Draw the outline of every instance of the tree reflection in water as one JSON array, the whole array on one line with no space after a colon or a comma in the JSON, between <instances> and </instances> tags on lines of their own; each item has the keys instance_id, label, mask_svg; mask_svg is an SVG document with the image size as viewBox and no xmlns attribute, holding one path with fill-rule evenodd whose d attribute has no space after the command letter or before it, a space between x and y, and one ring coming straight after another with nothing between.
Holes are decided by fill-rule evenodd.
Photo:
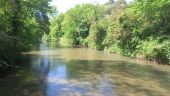
<instances>
[{"instance_id":1,"label":"tree reflection in water","mask_svg":"<svg viewBox=\"0 0 170 96\"><path fill-rule=\"evenodd\" d=\"M60 48L51 50L47 47L41 46L39 51L35 51L29 54L29 60L31 61L24 64L19 68L15 74L7 76L6 78L0 78L0 96L169 96L170 92L170 71L168 70L162 69L162 66L156 67L149 65L143 65L136 63L128 62L134 60L127 58L117 57L117 55L108 54L103 52L84 48Z\"/></svg>"}]
</instances>

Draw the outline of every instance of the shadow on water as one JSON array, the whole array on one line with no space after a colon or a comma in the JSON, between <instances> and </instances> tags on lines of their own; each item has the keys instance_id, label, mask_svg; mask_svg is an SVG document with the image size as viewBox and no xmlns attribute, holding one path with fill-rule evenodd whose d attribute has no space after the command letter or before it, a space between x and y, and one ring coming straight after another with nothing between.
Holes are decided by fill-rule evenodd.
<instances>
[{"instance_id":1,"label":"shadow on water","mask_svg":"<svg viewBox=\"0 0 170 96\"><path fill-rule=\"evenodd\" d=\"M119 60L87 60L75 59L67 60L59 56L61 55L56 55L56 58L54 58L48 54L48 51L44 51L46 55L26 55L27 57L24 64L18 68L14 74L10 74L6 77L0 78L0 96L167 96L170 94L169 89L170 91L170 72L163 71L156 69L151 66L147 65L142 65ZM40 50L49 50L48 47L41 46Z\"/></svg>"},{"instance_id":2,"label":"shadow on water","mask_svg":"<svg viewBox=\"0 0 170 96\"><path fill-rule=\"evenodd\" d=\"M24 63L16 68L15 70L11 70L13 71L5 77L0 78L0 96L40 96L41 94L41 90L39 89L41 89L39 85L40 85L39 81L36 79L32 68L32 65L30 65L29 56L27 56L27 59L25 59L23 58L25 62L26 63Z\"/></svg>"},{"instance_id":3,"label":"shadow on water","mask_svg":"<svg viewBox=\"0 0 170 96\"><path fill-rule=\"evenodd\" d=\"M168 96L169 92L168 91L170 88L170 73L169 73L155 69L153 67L145 65L145 66L137 64L133 64L128 62L116 61L112 61L94 60L90 61L82 60L70 60L72 61L67 62L68 69L70 74L70 78L76 78L88 80L91 82L93 82L99 75L99 78L105 78L110 82L112 82L108 85L114 86L115 85L112 90L117 91L117 94L118 96L122 94L122 93L126 96L135 96L138 94L141 96ZM104 76L105 77L100 77L100 76ZM102 95L105 96L107 95Z\"/></svg>"},{"instance_id":4,"label":"shadow on water","mask_svg":"<svg viewBox=\"0 0 170 96\"><path fill-rule=\"evenodd\" d=\"M114 61L92 60L74 60L66 61L62 59L53 59L44 57L33 59L34 63L33 65L28 64L22 65L16 73L16 74L0 80L0 96L132 96L136 94L144 96L167 96L167 93L170 88L170 74L165 72L161 71L155 69L150 66L146 66L119 61Z\"/></svg>"}]
</instances>

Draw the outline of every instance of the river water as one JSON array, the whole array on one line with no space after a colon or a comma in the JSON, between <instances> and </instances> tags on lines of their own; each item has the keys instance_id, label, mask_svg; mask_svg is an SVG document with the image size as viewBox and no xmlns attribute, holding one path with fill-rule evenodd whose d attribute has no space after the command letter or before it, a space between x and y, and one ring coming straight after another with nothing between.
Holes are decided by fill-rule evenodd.
<instances>
[{"instance_id":1,"label":"river water","mask_svg":"<svg viewBox=\"0 0 170 96\"><path fill-rule=\"evenodd\" d=\"M28 52L22 54L27 58L22 61L22 64L18 67L16 71L4 77L0 78L0 96L170 96L170 66L154 64L154 62L150 62L138 60L101 51L99 51L87 48L77 48L61 47L54 43L49 44L41 44L39 49Z\"/></svg>"}]
</instances>

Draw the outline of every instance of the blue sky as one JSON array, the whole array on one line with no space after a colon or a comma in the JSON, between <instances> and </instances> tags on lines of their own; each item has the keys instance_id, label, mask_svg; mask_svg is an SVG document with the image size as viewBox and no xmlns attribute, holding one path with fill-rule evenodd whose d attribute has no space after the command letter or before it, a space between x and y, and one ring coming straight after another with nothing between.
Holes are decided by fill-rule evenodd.
<instances>
[{"instance_id":1,"label":"blue sky","mask_svg":"<svg viewBox=\"0 0 170 96\"><path fill-rule=\"evenodd\" d=\"M50 3L55 6L56 6L59 12L65 12L69 9L73 7L78 4L87 3L96 3L103 4L109 1L110 0L54 0ZM125 0L128 2L133 1L131 0Z\"/></svg>"}]
</instances>

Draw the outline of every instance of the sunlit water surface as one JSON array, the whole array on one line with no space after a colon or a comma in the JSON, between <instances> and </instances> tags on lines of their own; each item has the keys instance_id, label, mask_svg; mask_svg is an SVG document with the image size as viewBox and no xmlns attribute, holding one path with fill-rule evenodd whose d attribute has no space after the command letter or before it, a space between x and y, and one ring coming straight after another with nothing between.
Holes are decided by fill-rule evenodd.
<instances>
[{"instance_id":1,"label":"sunlit water surface","mask_svg":"<svg viewBox=\"0 0 170 96\"><path fill-rule=\"evenodd\" d=\"M101 51L97 51L92 49L86 48L72 48L60 47L53 43L46 45L42 44L39 50L23 53L27 59L22 61L21 67L18 67L16 72L12 73L7 76L0 78L0 96L170 96L170 66L153 64L153 62L149 62L132 59L114 54Z\"/></svg>"}]
</instances>

